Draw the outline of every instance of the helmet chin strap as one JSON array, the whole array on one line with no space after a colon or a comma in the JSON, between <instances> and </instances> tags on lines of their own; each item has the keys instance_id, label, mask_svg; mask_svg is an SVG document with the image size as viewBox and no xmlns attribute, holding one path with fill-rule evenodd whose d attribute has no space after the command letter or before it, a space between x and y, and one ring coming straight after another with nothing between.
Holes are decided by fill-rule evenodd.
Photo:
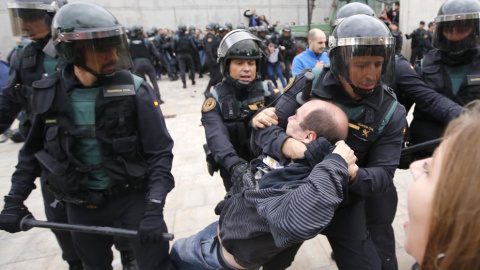
<instances>
[{"instance_id":1,"label":"helmet chin strap","mask_svg":"<svg viewBox=\"0 0 480 270\"><path fill-rule=\"evenodd\" d=\"M357 87L353 84L349 83L349 84L352 88L355 94L356 94L362 97L369 97L375 94L377 87L375 85L374 89L370 90L365 90Z\"/></svg>"},{"instance_id":2,"label":"helmet chin strap","mask_svg":"<svg viewBox=\"0 0 480 270\"><path fill-rule=\"evenodd\" d=\"M234 79L228 74L225 76L227 80L231 82L233 85L239 89L244 90L248 90L253 83L253 81L248 82L236 79Z\"/></svg>"}]
</instances>

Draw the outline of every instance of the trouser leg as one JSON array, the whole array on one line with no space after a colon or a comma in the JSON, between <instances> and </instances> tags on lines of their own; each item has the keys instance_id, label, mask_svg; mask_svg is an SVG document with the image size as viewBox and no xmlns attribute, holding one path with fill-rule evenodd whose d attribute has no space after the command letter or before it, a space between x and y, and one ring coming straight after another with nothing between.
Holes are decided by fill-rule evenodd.
<instances>
[{"instance_id":1,"label":"trouser leg","mask_svg":"<svg viewBox=\"0 0 480 270\"><path fill-rule=\"evenodd\" d=\"M346 206L337 209L331 222L322 234L326 235L334 253L337 265L340 270L348 269L381 269L381 264L380 259L376 251L371 238L367 230L364 209L364 203L362 199L357 199L351 202Z\"/></svg>"},{"instance_id":2,"label":"trouser leg","mask_svg":"<svg viewBox=\"0 0 480 270\"><path fill-rule=\"evenodd\" d=\"M67 209L65 205L59 203L54 207L50 205L56 200L53 194L48 188L46 184L44 179L41 179L41 189L43 197L44 207L47 221L53 222L64 223L68 223ZM69 262L81 261L75 249L72 237L71 232L68 231L52 230L56 238L62 252L62 259Z\"/></svg>"},{"instance_id":3,"label":"trouser leg","mask_svg":"<svg viewBox=\"0 0 480 270\"><path fill-rule=\"evenodd\" d=\"M146 72L145 72L149 78L149 79L151 82L155 93L160 100L161 98L160 90L156 79L156 78L154 66L149 63L146 63Z\"/></svg>"},{"instance_id":4,"label":"trouser leg","mask_svg":"<svg viewBox=\"0 0 480 270\"><path fill-rule=\"evenodd\" d=\"M186 84L186 63L185 58L183 54L179 54L177 57L178 62L180 71L180 76L181 80L184 85Z\"/></svg>"},{"instance_id":5,"label":"trouser leg","mask_svg":"<svg viewBox=\"0 0 480 270\"><path fill-rule=\"evenodd\" d=\"M367 227L377 252L381 260L382 270L394 270L398 269L395 250L395 242L394 231L392 225L396 212L398 200L396 189L394 189L386 193L378 196L372 196L365 198L365 210L367 223Z\"/></svg>"}]
</instances>

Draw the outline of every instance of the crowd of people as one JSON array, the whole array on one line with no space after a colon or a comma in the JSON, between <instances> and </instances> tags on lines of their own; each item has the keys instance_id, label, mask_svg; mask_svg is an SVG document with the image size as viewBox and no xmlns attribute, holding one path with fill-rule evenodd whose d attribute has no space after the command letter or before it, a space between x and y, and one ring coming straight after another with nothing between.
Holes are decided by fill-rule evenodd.
<instances>
[{"instance_id":1,"label":"crowd of people","mask_svg":"<svg viewBox=\"0 0 480 270\"><path fill-rule=\"evenodd\" d=\"M214 22L207 25L206 32L181 24L173 37L167 29L153 29L147 34L139 24L127 30L106 8L90 3L50 0L38 6L35 0L11 0L8 5L14 35L26 34L32 42L14 50L10 62L9 78L0 96L0 133L4 133L22 110L25 116L23 127L25 138L0 217L0 229L13 233L20 232L23 220L32 216L24 202L36 186L34 182L39 176L47 220L93 226L115 226L138 231L135 238L53 230L70 269L111 269L113 246L120 251L123 269L285 269L290 266L303 242L320 234L326 235L339 269L398 269L392 224L399 201L393 179L397 167L410 166L415 181L408 195L410 224L406 226L406 249L423 269L476 269L480 267L479 215L478 176L480 113L478 74L480 59L479 37L480 3L476 0L447 0L441 7L435 20L430 49L414 67L398 51L394 25L398 26L399 3L393 11L383 11L382 16L393 21L388 27L366 4L350 3L338 10L328 42L324 33L317 29L309 31L306 51L298 55L289 24L279 34L269 26L265 16L257 16L255 9L244 12L252 28L221 26ZM160 105L163 103L156 79L163 69L172 80L181 79L183 89L187 87L187 69L193 86L196 74L203 75L202 57L210 77L201 111L209 173L219 172L225 187L225 197L214 209L220 219L194 235L176 241L171 250L164 236L168 231L163 214L166 197L175 186L172 168L174 138L168 133ZM429 144L403 159L402 146ZM412 102L416 104L410 128L405 117ZM276 85L277 76L285 88L281 92Z\"/></svg>"}]
</instances>

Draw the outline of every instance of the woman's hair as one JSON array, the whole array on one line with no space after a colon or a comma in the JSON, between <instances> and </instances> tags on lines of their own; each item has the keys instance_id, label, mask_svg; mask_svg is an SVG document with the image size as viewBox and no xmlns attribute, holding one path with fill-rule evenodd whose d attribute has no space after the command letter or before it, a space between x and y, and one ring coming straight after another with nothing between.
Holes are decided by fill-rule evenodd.
<instances>
[{"instance_id":1,"label":"woman's hair","mask_svg":"<svg viewBox=\"0 0 480 270\"><path fill-rule=\"evenodd\" d=\"M443 156L440 174L435 193L431 222L426 250L422 265L422 270L435 269L480 269L480 170L480 131L480 99L466 105L466 109L460 116L449 123L445 132L442 152Z\"/></svg>"}]
</instances>

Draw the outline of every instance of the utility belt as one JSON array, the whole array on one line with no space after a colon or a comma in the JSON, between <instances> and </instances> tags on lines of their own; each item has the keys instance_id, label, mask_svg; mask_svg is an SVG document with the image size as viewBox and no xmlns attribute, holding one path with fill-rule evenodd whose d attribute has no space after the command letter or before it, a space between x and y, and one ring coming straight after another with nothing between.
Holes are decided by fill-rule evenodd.
<instances>
[{"instance_id":1,"label":"utility belt","mask_svg":"<svg viewBox=\"0 0 480 270\"><path fill-rule=\"evenodd\" d=\"M90 209L94 209L98 208L102 205L109 200L121 197L143 190L147 191L148 183L146 175L138 178L128 181L124 183L120 183L103 190L97 190L89 189L88 191L68 194L62 192L47 181L46 180L46 184L49 189L55 196L55 201L49 205L55 208L57 204L62 202L75 204L76 205L83 206Z\"/></svg>"}]
</instances>

